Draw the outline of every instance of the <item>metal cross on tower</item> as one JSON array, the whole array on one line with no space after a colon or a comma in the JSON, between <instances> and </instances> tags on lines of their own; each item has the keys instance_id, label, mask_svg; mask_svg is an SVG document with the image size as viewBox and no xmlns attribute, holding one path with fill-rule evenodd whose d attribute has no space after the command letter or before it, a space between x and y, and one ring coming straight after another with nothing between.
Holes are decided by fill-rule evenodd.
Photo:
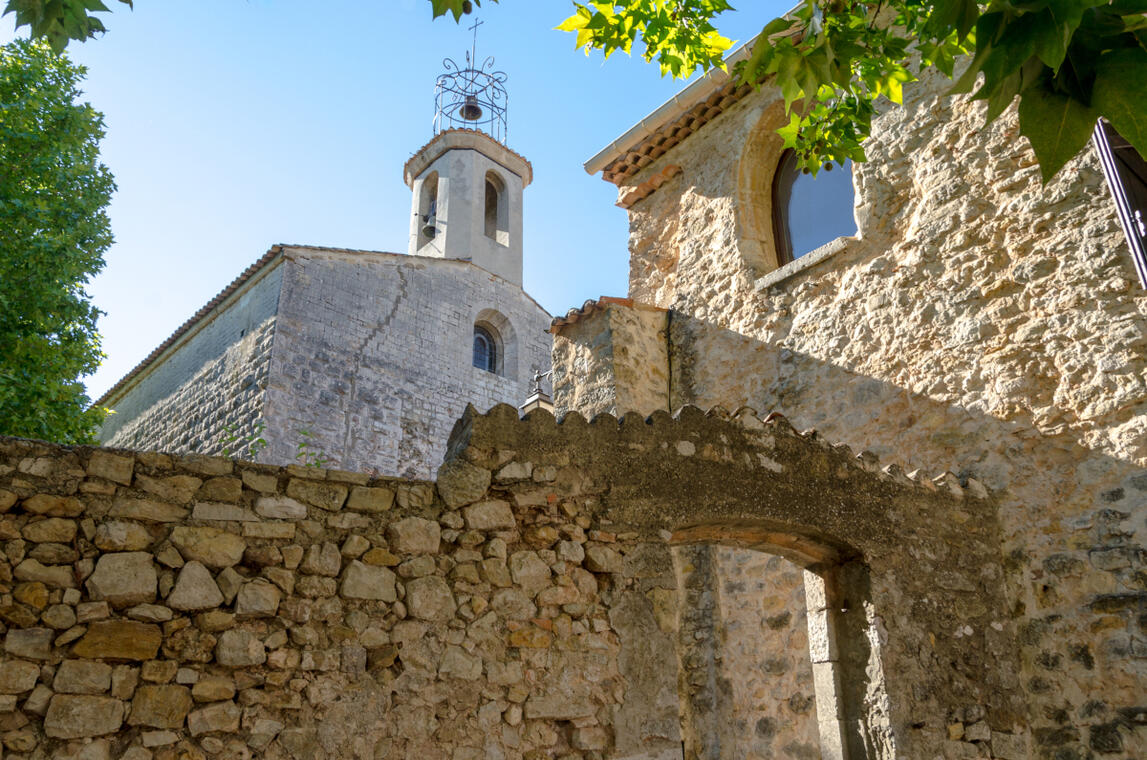
<instances>
[{"instance_id":1,"label":"metal cross on tower","mask_svg":"<svg viewBox=\"0 0 1147 760\"><path fill-rule=\"evenodd\" d=\"M484 23L484 22L479 19L475 19L475 23L470 27L467 28L473 32L473 38L471 55L469 61L472 65L477 60L476 55L476 40L478 27Z\"/></svg>"}]
</instances>

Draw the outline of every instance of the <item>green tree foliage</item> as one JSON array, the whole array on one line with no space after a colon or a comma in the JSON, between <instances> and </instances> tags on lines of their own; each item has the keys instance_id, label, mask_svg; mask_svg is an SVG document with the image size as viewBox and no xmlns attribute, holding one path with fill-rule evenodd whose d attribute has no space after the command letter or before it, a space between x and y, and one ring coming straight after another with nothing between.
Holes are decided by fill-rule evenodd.
<instances>
[{"instance_id":1,"label":"green tree foliage","mask_svg":"<svg viewBox=\"0 0 1147 760\"><path fill-rule=\"evenodd\" d=\"M955 76L957 55L973 56L952 89L988 102L987 121L991 122L1019 96L1020 132L1030 140L1046 182L1084 146L1099 116L1105 117L1144 156L1147 148L1147 0L862 0L804 0L792 13L766 24L749 57L736 66L741 81L758 85L772 81L783 94L791 122L780 130L787 146L795 149L803 167L815 172L823 162L865 159L862 143L868 135L878 97L900 103L902 86L927 67ZM575 13L558 28L575 32L579 48L628 52L641 39L645 59L659 61L663 73L678 75L723 65L723 55L731 43L717 34L711 20L731 7L725 0L597 0L574 3Z\"/></svg>"},{"instance_id":2,"label":"green tree foliage","mask_svg":"<svg viewBox=\"0 0 1147 760\"><path fill-rule=\"evenodd\" d=\"M78 378L95 370L102 356L95 324L100 313L89 301L83 285L105 265L102 256L112 242L106 207L115 188L111 173L99 162L98 141L104 135L102 116L88 105L76 102L84 69L53 53L45 42L17 41L0 48L0 433L72 443L89 442L104 413L91 407Z\"/></svg>"},{"instance_id":3,"label":"green tree foliage","mask_svg":"<svg viewBox=\"0 0 1147 760\"><path fill-rule=\"evenodd\" d=\"M46 40L55 52L62 52L70 40L83 41L107 30L101 20L92 14L109 10L101 0L8 0L4 14L14 13L17 27L29 26L32 38ZM134 6L132 0L118 0L130 7Z\"/></svg>"}]
</instances>

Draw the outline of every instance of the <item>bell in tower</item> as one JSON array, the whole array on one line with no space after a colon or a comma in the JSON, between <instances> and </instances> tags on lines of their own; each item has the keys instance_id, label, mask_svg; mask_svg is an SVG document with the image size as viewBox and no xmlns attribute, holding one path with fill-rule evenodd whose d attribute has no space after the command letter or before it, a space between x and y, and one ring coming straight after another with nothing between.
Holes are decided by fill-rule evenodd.
<instances>
[{"instance_id":1,"label":"bell in tower","mask_svg":"<svg viewBox=\"0 0 1147 760\"><path fill-rule=\"evenodd\" d=\"M515 284L522 285L522 192L532 179L532 167L526 159L507 147L507 107L506 74L494 69L494 58L488 57L478 64L476 54L477 21L474 26L476 46L466 54L464 68L449 58L444 61L445 72L436 79L434 137L404 165L404 179L412 191L412 218L408 253L412 255L467 260Z\"/></svg>"}]
</instances>

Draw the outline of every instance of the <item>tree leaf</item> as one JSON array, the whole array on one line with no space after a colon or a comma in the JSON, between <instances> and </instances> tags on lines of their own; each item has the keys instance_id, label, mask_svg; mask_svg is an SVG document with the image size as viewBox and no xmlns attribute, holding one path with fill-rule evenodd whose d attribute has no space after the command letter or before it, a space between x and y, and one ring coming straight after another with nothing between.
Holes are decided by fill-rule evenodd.
<instances>
[{"instance_id":1,"label":"tree leaf","mask_svg":"<svg viewBox=\"0 0 1147 760\"><path fill-rule=\"evenodd\" d=\"M1105 53L1097 63L1095 84L1092 93L1092 108L1109 120L1116 130L1143 156L1147 156L1147 51L1140 47L1130 47Z\"/></svg>"},{"instance_id":2,"label":"tree leaf","mask_svg":"<svg viewBox=\"0 0 1147 760\"><path fill-rule=\"evenodd\" d=\"M1050 90L1050 78L1045 78L1042 82L1025 90L1021 96L1019 112L1021 134L1027 137L1039 161L1043 182L1048 182L1062 166L1079 152L1090 138L1096 118L1095 111L1067 96Z\"/></svg>"}]
</instances>

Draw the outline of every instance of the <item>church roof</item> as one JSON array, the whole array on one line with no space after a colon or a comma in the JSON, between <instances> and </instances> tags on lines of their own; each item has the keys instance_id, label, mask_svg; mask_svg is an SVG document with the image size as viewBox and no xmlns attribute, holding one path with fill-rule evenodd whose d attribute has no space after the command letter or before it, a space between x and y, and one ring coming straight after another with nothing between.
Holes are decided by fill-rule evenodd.
<instances>
[{"instance_id":1,"label":"church roof","mask_svg":"<svg viewBox=\"0 0 1147 760\"><path fill-rule=\"evenodd\" d=\"M274 244L266 253L248 267L228 285L183 323L165 340L161 343L138 364L96 400L95 405L102 406L115 394L143 371L165 351L175 343L210 312L220 305L255 274L281 254L284 246Z\"/></svg>"},{"instance_id":2,"label":"church roof","mask_svg":"<svg viewBox=\"0 0 1147 760\"><path fill-rule=\"evenodd\" d=\"M459 259L441 259L389 252L311 245L275 244L262 256L246 268L224 288L178 327L174 332L94 402L98 406L103 406L134 379L141 374L165 352L173 346L259 272L271 264L287 250L297 250L389 256L421 259L423 261L448 261L471 266L486 271L472 262ZM522 293L544 312L549 313L522 288ZM489 272L492 277L499 276Z\"/></svg>"}]
</instances>

